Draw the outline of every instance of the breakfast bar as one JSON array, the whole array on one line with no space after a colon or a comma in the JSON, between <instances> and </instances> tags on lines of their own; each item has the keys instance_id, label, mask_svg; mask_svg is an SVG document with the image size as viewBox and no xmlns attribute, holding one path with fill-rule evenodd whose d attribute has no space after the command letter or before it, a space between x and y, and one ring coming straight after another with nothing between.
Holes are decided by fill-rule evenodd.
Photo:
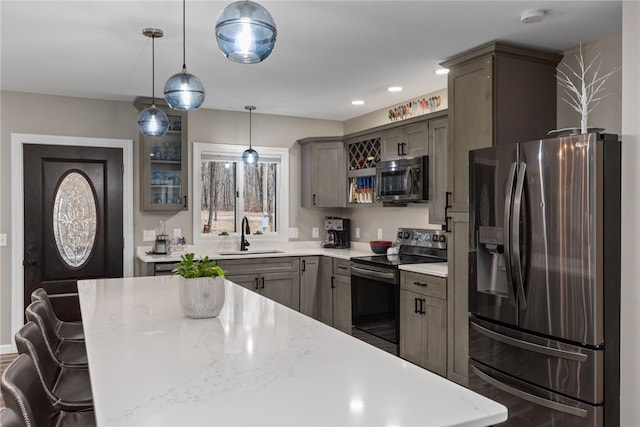
<instances>
[{"instance_id":1,"label":"breakfast bar","mask_svg":"<svg viewBox=\"0 0 640 427\"><path fill-rule=\"evenodd\" d=\"M78 285L97 422L99 426L195 426L270 425L375 426L489 426L508 419L505 407L452 382L228 281L225 285L225 304L217 318L189 319L182 314L179 299L179 279L166 276L78 281Z\"/></svg>"}]
</instances>

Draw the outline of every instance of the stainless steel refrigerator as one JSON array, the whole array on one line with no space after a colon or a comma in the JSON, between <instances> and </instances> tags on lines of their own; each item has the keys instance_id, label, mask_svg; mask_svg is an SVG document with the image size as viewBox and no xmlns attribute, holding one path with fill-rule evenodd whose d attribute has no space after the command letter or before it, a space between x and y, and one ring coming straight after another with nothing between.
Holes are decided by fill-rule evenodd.
<instances>
[{"instance_id":1,"label":"stainless steel refrigerator","mask_svg":"<svg viewBox=\"0 0 640 427\"><path fill-rule=\"evenodd\" d=\"M469 386L474 390L507 406L509 411L508 426L619 426L620 194L620 143L616 135L594 133L492 147L470 151L469 212Z\"/></svg>"}]
</instances>

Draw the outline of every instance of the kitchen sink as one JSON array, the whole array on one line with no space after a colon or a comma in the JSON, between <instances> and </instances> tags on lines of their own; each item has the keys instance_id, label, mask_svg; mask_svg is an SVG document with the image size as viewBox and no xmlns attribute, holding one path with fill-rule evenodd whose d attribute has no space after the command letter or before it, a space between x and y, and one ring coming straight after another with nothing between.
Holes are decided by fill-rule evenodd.
<instances>
[{"instance_id":1,"label":"kitchen sink","mask_svg":"<svg viewBox=\"0 0 640 427\"><path fill-rule=\"evenodd\" d=\"M220 252L219 255L242 255L263 254L270 254L281 253L285 252L281 250L265 249L263 250L252 250L244 251L236 250Z\"/></svg>"}]
</instances>

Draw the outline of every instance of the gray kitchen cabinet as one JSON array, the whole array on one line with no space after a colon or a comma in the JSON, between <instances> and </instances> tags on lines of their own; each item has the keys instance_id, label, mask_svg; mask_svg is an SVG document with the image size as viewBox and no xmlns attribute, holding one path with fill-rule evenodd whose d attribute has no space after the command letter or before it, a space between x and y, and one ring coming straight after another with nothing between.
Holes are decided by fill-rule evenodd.
<instances>
[{"instance_id":1,"label":"gray kitchen cabinet","mask_svg":"<svg viewBox=\"0 0 640 427\"><path fill-rule=\"evenodd\" d=\"M318 295L320 291L319 275L320 261L323 257L317 256L300 257L300 312L312 318L319 319L319 312Z\"/></svg>"},{"instance_id":2,"label":"gray kitchen cabinet","mask_svg":"<svg viewBox=\"0 0 640 427\"><path fill-rule=\"evenodd\" d=\"M493 101L492 96L492 77L493 56L488 56L449 70L449 76L448 157L448 186L452 192L450 199L452 210L461 211L468 211L468 150L492 145L493 122L491 114Z\"/></svg>"},{"instance_id":3,"label":"gray kitchen cabinet","mask_svg":"<svg viewBox=\"0 0 640 427\"><path fill-rule=\"evenodd\" d=\"M448 349L447 378L458 383L466 386L468 381L468 244L469 234L468 212L452 212L450 226L451 233L448 242L448 326Z\"/></svg>"},{"instance_id":4,"label":"gray kitchen cabinet","mask_svg":"<svg viewBox=\"0 0 640 427\"><path fill-rule=\"evenodd\" d=\"M351 277L336 273L334 268L333 283L333 326L337 329L350 335L352 332L352 318L351 295Z\"/></svg>"},{"instance_id":5,"label":"gray kitchen cabinet","mask_svg":"<svg viewBox=\"0 0 640 427\"><path fill-rule=\"evenodd\" d=\"M295 310L299 310L299 275L296 273L266 273L260 275L260 294L270 299Z\"/></svg>"},{"instance_id":6,"label":"gray kitchen cabinet","mask_svg":"<svg viewBox=\"0 0 640 427\"><path fill-rule=\"evenodd\" d=\"M347 170L345 149L342 137L319 137L315 138L307 138L297 141L301 146L301 202L303 208L318 207L345 207L347 199L347 180L346 176Z\"/></svg>"},{"instance_id":7,"label":"gray kitchen cabinet","mask_svg":"<svg viewBox=\"0 0 640 427\"><path fill-rule=\"evenodd\" d=\"M320 261L318 288L319 315L318 319L322 322L346 333L351 334L351 284L349 260L345 260L327 257L322 257Z\"/></svg>"},{"instance_id":8,"label":"gray kitchen cabinet","mask_svg":"<svg viewBox=\"0 0 640 427\"><path fill-rule=\"evenodd\" d=\"M413 124L402 126L381 132L381 160L390 160L407 157L406 158L427 155L429 150L428 141L428 124L424 121Z\"/></svg>"},{"instance_id":9,"label":"gray kitchen cabinet","mask_svg":"<svg viewBox=\"0 0 640 427\"><path fill-rule=\"evenodd\" d=\"M433 276L402 271L401 276L400 305L400 356L431 371L443 376L447 376L447 320L446 279Z\"/></svg>"},{"instance_id":10,"label":"gray kitchen cabinet","mask_svg":"<svg viewBox=\"0 0 640 427\"><path fill-rule=\"evenodd\" d=\"M156 106L167 114L169 121L169 128L165 135L156 137L139 134L141 151L141 174L140 179L141 211L166 211L187 210L188 206L187 194L188 188L188 161L187 112L172 110L161 101L156 100ZM133 103L140 112L151 105L150 99L144 98L139 98Z\"/></svg>"},{"instance_id":11,"label":"gray kitchen cabinet","mask_svg":"<svg viewBox=\"0 0 640 427\"><path fill-rule=\"evenodd\" d=\"M333 326L333 301L334 297L333 286L333 259L330 257L321 257L319 268L319 274L317 299L318 317L315 318L328 325Z\"/></svg>"},{"instance_id":12,"label":"gray kitchen cabinet","mask_svg":"<svg viewBox=\"0 0 640 427\"><path fill-rule=\"evenodd\" d=\"M225 278L247 289L255 291L259 293L259 275L253 274L226 274Z\"/></svg>"},{"instance_id":13,"label":"gray kitchen cabinet","mask_svg":"<svg viewBox=\"0 0 640 427\"><path fill-rule=\"evenodd\" d=\"M493 42L449 58L441 64L450 70L448 77L448 189L451 193L449 199L451 207L448 211L450 236L448 240L448 326L447 377L463 385L467 385L468 343L468 261L469 227L468 208L468 168L469 150L503 144L533 140L544 138L548 131L556 127L557 83L555 75L557 65L563 56L556 54L536 51L497 42Z\"/></svg>"},{"instance_id":14,"label":"gray kitchen cabinet","mask_svg":"<svg viewBox=\"0 0 640 427\"><path fill-rule=\"evenodd\" d=\"M448 178L447 174L448 166L448 135L447 137L448 122L447 117L428 121L428 133L430 160L429 169L429 224L445 224L446 216L446 212L448 184Z\"/></svg>"},{"instance_id":15,"label":"gray kitchen cabinet","mask_svg":"<svg viewBox=\"0 0 640 427\"><path fill-rule=\"evenodd\" d=\"M495 145L533 140L545 137L548 131L556 127L556 66L561 59L561 55L531 50L500 43L493 42L460 54L443 62L443 66L450 69L448 77L448 96L449 186L452 192L451 201L453 211L468 211L468 150Z\"/></svg>"},{"instance_id":16,"label":"gray kitchen cabinet","mask_svg":"<svg viewBox=\"0 0 640 427\"><path fill-rule=\"evenodd\" d=\"M257 292L266 297L295 310L300 310L300 286L299 257L274 257L266 259L264 258L221 260L217 264L227 271L225 278L239 285Z\"/></svg>"}]
</instances>

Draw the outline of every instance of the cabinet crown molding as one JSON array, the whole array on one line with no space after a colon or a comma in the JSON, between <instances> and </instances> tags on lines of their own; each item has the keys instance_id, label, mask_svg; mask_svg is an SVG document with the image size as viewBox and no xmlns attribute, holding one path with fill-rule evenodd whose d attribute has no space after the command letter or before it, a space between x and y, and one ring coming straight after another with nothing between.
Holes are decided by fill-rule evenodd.
<instances>
[{"instance_id":1,"label":"cabinet crown molding","mask_svg":"<svg viewBox=\"0 0 640 427\"><path fill-rule=\"evenodd\" d=\"M449 69L458 67L488 55L496 55L505 57L509 57L556 66L562 60L563 55L557 53L540 51L524 47L506 43L494 41L469 50L456 55L440 63L441 66Z\"/></svg>"}]
</instances>

